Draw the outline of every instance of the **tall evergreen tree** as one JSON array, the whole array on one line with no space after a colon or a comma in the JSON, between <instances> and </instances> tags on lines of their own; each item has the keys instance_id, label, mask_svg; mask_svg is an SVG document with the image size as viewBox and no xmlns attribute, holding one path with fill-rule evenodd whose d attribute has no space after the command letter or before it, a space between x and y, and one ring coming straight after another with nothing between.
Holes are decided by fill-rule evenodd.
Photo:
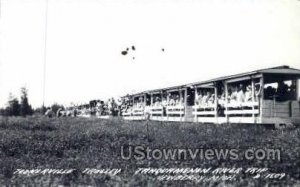
<instances>
[{"instance_id":1,"label":"tall evergreen tree","mask_svg":"<svg viewBox=\"0 0 300 187\"><path fill-rule=\"evenodd\" d=\"M20 108L20 115L22 116L31 115L33 114L33 110L31 106L30 104L29 106L28 97L28 90L24 87L21 88L21 93Z\"/></svg>"}]
</instances>

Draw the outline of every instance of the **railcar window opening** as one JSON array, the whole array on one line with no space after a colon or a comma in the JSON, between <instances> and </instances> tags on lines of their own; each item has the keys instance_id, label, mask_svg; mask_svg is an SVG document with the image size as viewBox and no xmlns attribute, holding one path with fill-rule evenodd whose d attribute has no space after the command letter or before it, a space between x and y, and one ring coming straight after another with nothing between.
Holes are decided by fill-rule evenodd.
<instances>
[{"instance_id":1,"label":"railcar window opening","mask_svg":"<svg viewBox=\"0 0 300 187\"><path fill-rule=\"evenodd\" d=\"M198 117L212 117L215 115L210 113L213 112L216 110L215 99L215 88L212 87L208 88L198 87L200 88L195 89L195 100L196 112L200 112L202 113L198 113Z\"/></svg>"},{"instance_id":2,"label":"railcar window opening","mask_svg":"<svg viewBox=\"0 0 300 187\"><path fill-rule=\"evenodd\" d=\"M153 94L152 97L152 106L156 106L157 107L161 106L162 102L162 95L159 93L155 94Z\"/></svg>"},{"instance_id":3,"label":"railcar window opening","mask_svg":"<svg viewBox=\"0 0 300 187\"><path fill-rule=\"evenodd\" d=\"M184 102L183 103L184 99L184 94L182 94L182 90L178 91L176 91L170 92L168 94L168 99L169 97L168 104L166 105L171 106L175 106L182 105Z\"/></svg>"},{"instance_id":4,"label":"railcar window opening","mask_svg":"<svg viewBox=\"0 0 300 187\"><path fill-rule=\"evenodd\" d=\"M123 98L121 101L121 111L122 115L130 115L130 114L132 110L133 102L133 98L132 98L130 96ZM106 111L107 106L106 108L104 103L104 113L103 111L104 116L107 112L106 113L107 109Z\"/></svg>"},{"instance_id":5,"label":"railcar window opening","mask_svg":"<svg viewBox=\"0 0 300 187\"><path fill-rule=\"evenodd\" d=\"M278 78L277 80L273 78L271 79L267 79L264 84L264 100L272 100L280 102L283 102L291 100L297 100L297 92L296 87L297 89L296 83L297 85L297 79L286 79Z\"/></svg>"},{"instance_id":6,"label":"railcar window opening","mask_svg":"<svg viewBox=\"0 0 300 187\"><path fill-rule=\"evenodd\" d=\"M260 94L260 88L259 79L254 79L254 89L252 89L252 80L248 80L240 81L229 84L228 85L228 99L227 97L228 103L229 103L233 105L235 104L238 106L244 103L249 103L253 101L258 101L258 98ZM255 93L253 94L252 92L254 91ZM253 97L254 94L254 99Z\"/></svg>"},{"instance_id":7,"label":"railcar window opening","mask_svg":"<svg viewBox=\"0 0 300 187\"><path fill-rule=\"evenodd\" d=\"M259 104L259 100L261 93L261 87L260 78L256 78L254 79L243 80L235 82L234 82L227 84L227 88L228 94L226 99L225 97L225 105L227 109L224 111L228 116L233 117L249 117L258 116ZM224 114L222 115L222 110L218 111L219 116L224 116Z\"/></svg>"},{"instance_id":8,"label":"railcar window opening","mask_svg":"<svg viewBox=\"0 0 300 187\"><path fill-rule=\"evenodd\" d=\"M144 97L142 96L137 96L139 97L135 97L133 100L133 108L144 108L145 103L144 102Z\"/></svg>"}]
</instances>

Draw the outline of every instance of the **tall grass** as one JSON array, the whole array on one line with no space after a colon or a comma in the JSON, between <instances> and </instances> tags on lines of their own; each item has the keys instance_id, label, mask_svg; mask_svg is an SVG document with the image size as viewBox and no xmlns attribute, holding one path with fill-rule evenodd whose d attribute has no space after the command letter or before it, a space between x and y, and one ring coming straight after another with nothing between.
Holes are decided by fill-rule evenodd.
<instances>
[{"instance_id":1,"label":"tall grass","mask_svg":"<svg viewBox=\"0 0 300 187\"><path fill-rule=\"evenodd\" d=\"M0 118L0 183L6 185L30 185L34 184L38 186L76 185L109 186L142 186L147 185L160 186L195 185L191 182L172 182L166 183L156 181L148 177L132 174L139 167L259 167L268 167L274 172L284 172L289 175L279 182L284 185L300 184L300 154L300 129L284 130L271 130L261 126L248 126L228 124L224 125L171 122L139 121L125 121L116 118L111 120L72 118L47 118L34 116L25 118L18 117ZM260 161L256 160L240 160L236 161L228 160L178 160L174 161L166 160L143 160L136 162L136 160L122 160L120 154L120 148L127 145L141 145L153 148L233 148L237 149L260 148L282 148L281 161L267 160ZM31 177L12 174L17 169L35 169L38 168L73 168L79 171L85 168L122 168L122 172L118 177L96 176L83 175L79 172L75 172L70 175L31 176ZM273 182L260 180L252 180L243 175L233 184L244 185L266 185ZM210 183L214 186L224 184Z\"/></svg>"}]
</instances>

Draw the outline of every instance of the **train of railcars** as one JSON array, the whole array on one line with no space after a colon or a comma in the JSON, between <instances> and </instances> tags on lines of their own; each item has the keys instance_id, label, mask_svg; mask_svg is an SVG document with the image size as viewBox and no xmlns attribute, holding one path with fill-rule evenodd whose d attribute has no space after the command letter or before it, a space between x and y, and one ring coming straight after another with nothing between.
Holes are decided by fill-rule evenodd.
<instances>
[{"instance_id":1,"label":"train of railcars","mask_svg":"<svg viewBox=\"0 0 300 187\"><path fill-rule=\"evenodd\" d=\"M229 76L226 76L210 80L154 90L150 90L122 97L122 105L120 109L121 116L127 120L143 120L148 119L162 121L180 121L210 123L249 123L272 124L283 126L300 123L300 113L299 90L300 70L292 68L288 66L281 66L271 68L258 70Z\"/></svg>"}]
</instances>

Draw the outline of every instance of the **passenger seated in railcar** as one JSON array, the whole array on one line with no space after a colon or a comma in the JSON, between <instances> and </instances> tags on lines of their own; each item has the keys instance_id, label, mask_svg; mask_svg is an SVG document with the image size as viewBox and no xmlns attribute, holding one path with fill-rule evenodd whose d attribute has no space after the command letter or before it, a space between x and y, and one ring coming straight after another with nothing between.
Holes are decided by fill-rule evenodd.
<instances>
[{"instance_id":1,"label":"passenger seated in railcar","mask_svg":"<svg viewBox=\"0 0 300 187\"><path fill-rule=\"evenodd\" d=\"M279 102L281 102L296 99L296 85L294 84L290 81L280 81L278 82L268 83L265 85L264 92L264 99L269 100L275 100ZM287 84L290 83L290 85Z\"/></svg>"},{"instance_id":2,"label":"passenger seated in railcar","mask_svg":"<svg viewBox=\"0 0 300 187\"><path fill-rule=\"evenodd\" d=\"M131 103L129 99L127 100L125 100L125 107L126 111L131 109L133 107L132 102Z\"/></svg>"},{"instance_id":3,"label":"passenger seated in railcar","mask_svg":"<svg viewBox=\"0 0 300 187\"><path fill-rule=\"evenodd\" d=\"M175 106L179 106L181 104L180 97L181 96L177 95L175 97Z\"/></svg>"},{"instance_id":4,"label":"passenger seated in railcar","mask_svg":"<svg viewBox=\"0 0 300 187\"><path fill-rule=\"evenodd\" d=\"M265 88L264 91L264 95L265 99L269 100L273 100L274 97L276 92L276 89L271 86L267 86L266 90Z\"/></svg>"},{"instance_id":5,"label":"passenger seated in railcar","mask_svg":"<svg viewBox=\"0 0 300 187\"><path fill-rule=\"evenodd\" d=\"M161 106L161 98L157 96L155 99L155 101L154 106L158 107Z\"/></svg>"},{"instance_id":6,"label":"passenger seated in railcar","mask_svg":"<svg viewBox=\"0 0 300 187\"><path fill-rule=\"evenodd\" d=\"M236 87L232 87L234 86L228 88L228 96L227 100L228 104L236 104L237 96L237 92Z\"/></svg>"},{"instance_id":7,"label":"passenger seated in railcar","mask_svg":"<svg viewBox=\"0 0 300 187\"><path fill-rule=\"evenodd\" d=\"M252 101L252 89L251 85L247 85L246 87L245 96L245 102L249 102Z\"/></svg>"},{"instance_id":8,"label":"passenger seated in railcar","mask_svg":"<svg viewBox=\"0 0 300 187\"><path fill-rule=\"evenodd\" d=\"M253 98L252 87L250 83L242 83L244 84L235 85L237 86L234 85L228 88L228 103L230 106L231 107L247 107L248 104L245 103L252 102ZM254 101L257 101L257 97L259 97L259 87L257 92L255 91L254 97ZM269 87L268 89L270 94L272 93L272 89L271 91ZM255 89L256 90L257 90L256 86ZM251 106L250 104L249 106ZM235 91L232 91L233 90Z\"/></svg>"},{"instance_id":9,"label":"passenger seated in railcar","mask_svg":"<svg viewBox=\"0 0 300 187\"><path fill-rule=\"evenodd\" d=\"M296 92L297 87L296 84L292 84L289 88L288 98L291 99L297 99L297 90Z\"/></svg>"},{"instance_id":10,"label":"passenger seated in railcar","mask_svg":"<svg viewBox=\"0 0 300 187\"><path fill-rule=\"evenodd\" d=\"M196 95L195 98L196 96L195 100L195 104L198 106L200 106L202 102L203 96L203 95L202 91L200 91L198 90Z\"/></svg>"},{"instance_id":11,"label":"passenger seated in railcar","mask_svg":"<svg viewBox=\"0 0 300 187\"><path fill-rule=\"evenodd\" d=\"M201 101L200 104L201 107L205 107L209 96L208 95L207 91L203 91L203 96Z\"/></svg>"},{"instance_id":12,"label":"passenger seated in railcar","mask_svg":"<svg viewBox=\"0 0 300 187\"><path fill-rule=\"evenodd\" d=\"M179 106L183 105L184 102L182 97L180 97L180 95L178 93L172 94L170 92L168 96L169 98L168 102L166 98L163 98L163 106Z\"/></svg>"},{"instance_id":13,"label":"passenger seated in railcar","mask_svg":"<svg viewBox=\"0 0 300 187\"><path fill-rule=\"evenodd\" d=\"M233 107L240 107L245 100L245 89L243 85L241 84L238 86L233 86L228 92L228 103ZM230 91L233 90L232 92Z\"/></svg>"},{"instance_id":14,"label":"passenger seated in railcar","mask_svg":"<svg viewBox=\"0 0 300 187\"><path fill-rule=\"evenodd\" d=\"M169 101L168 106L175 106L175 103L176 105L175 99L173 95L172 95L170 96L169 97Z\"/></svg>"},{"instance_id":15,"label":"passenger seated in railcar","mask_svg":"<svg viewBox=\"0 0 300 187\"><path fill-rule=\"evenodd\" d=\"M276 92L277 99L275 100L280 101L285 101L289 99L289 86L282 81L281 80L278 84L278 86Z\"/></svg>"},{"instance_id":16,"label":"passenger seated in railcar","mask_svg":"<svg viewBox=\"0 0 300 187\"><path fill-rule=\"evenodd\" d=\"M209 106L211 103L212 102L214 101L211 101L215 99L212 99L212 93L209 91L204 91L204 94L201 105L203 107L209 107Z\"/></svg>"},{"instance_id":17,"label":"passenger seated in railcar","mask_svg":"<svg viewBox=\"0 0 300 187\"><path fill-rule=\"evenodd\" d=\"M181 97L179 100L179 104L180 106L184 106L184 97Z\"/></svg>"},{"instance_id":18,"label":"passenger seated in railcar","mask_svg":"<svg viewBox=\"0 0 300 187\"><path fill-rule=\"evenodd\" d=\"M144 108L145 107L144 102L144 97L140 96L142 97L139 97L138 104L138 108Z\"/></svg>"},{"instance_id":19,"label":"passenger seated in railcar","mask_svg":"<svg viewBox=\"0 0 300 187\"><path fill-rule=\"evenodd\" d=\"M230 103L235 103L237 99L237 95L238 91L237 92L237 87L232 87L232 88L228 90L228 98L229 96L228 101Z\"/></svg>"},{"instance_id":20,"label":"passenger seated in railcar","mask_svg":"<svg viewBox=\"0 0 300 187\"><path fill-rule=\"evenodd\" d=\"M222 107L224 107L226 103L225 97L225 93L223 91L218 97L218 104Z\"/></svg>"},{"instance_id":21,"label":"passenger seated in railcar","mask_svg":"<svg viewBox=\"0 0 300 187\"><path fill-rule=\"evenodd\" d=\"M210 97L208 101L208 105L211 106L215 104L215 94L210 92Z\"/></svg>"},{"instance_id":22,"label":"passenger seated in railcar","mask_svg":"<svg viewBox=\"0 0 300 187\"><path fill-rule=\"evenodd\" d=\"M245 86L241 84L238 86L236 97L236 100L237 104L241 104L241 103L245 102Z\"/></svg>"},{"instance_id":23,"label":"passenger seated in railcar","mask_svg":"<svg viewBox=\"0 0 300 187\"><path fill-rule=\"evenodd\" d=\"M207 91L207 96L204 102L204 104L206 107L210 107L214 104L215 98L214 99L214 94L213 94L209 91Z\"/></svg>"},{"instance_id":24,"label":"passenger seated in railcar","mask_svg":"<svg viewBox=\"0 0 300 187\"><path fill-rule=\"evenodd\" d=\"M135 113L140 111L140 110L144 109L145 104L144 103L144 97L140 96L142 97L139 97L133 100L133 103L129 102L129 104L128 104L126 109L122 112L125 113L130 113L131 115ZM115 113L116 115L116 110L114 109L115 110L111 113Z\"/></svg>"},{"instance_id":25,"label":"passenger seated in railcar","mask_svg":"<svg viewBox=\"0 0 300 187\"><path fill-rule=\"evenodd\" d=\"M209 90L201 90L197 92L195 101L195 105L201 108L209 108L214 107L215 99L215 93L214 95L213 91Z\"/></svg>"}]
</instances>

